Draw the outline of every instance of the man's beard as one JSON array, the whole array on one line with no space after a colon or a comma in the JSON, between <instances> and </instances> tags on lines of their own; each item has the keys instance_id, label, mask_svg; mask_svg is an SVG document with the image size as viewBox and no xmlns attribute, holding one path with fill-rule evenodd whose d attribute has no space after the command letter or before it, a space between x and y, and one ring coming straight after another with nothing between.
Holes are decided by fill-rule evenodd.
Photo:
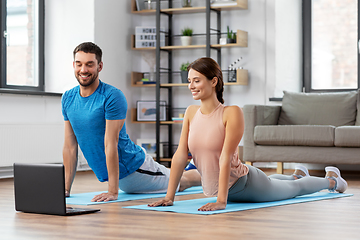
<instances>
[{"instance_id":1,"label":"man's beard","mask_svg":"<svg viewBox=\"0 0 360 240\"><path fill-rule=\"evenodd\" d=\"M95 75L92 74L90 79L86 82L81 82L83 81L80 76L80 74L76 74L76 78L79 83L82 87L87 87L93 84L97 78L98 77L98 73L97 71Z\"/></svg>"}]
</instances>

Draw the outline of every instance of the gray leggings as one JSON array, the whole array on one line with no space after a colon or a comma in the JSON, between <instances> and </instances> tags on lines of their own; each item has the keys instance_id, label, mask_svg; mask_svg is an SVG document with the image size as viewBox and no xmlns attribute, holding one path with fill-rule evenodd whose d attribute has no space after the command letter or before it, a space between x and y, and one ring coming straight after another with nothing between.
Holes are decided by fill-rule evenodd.
<instances>
[{"instance_id":1,"label":"gray leggings","mask_svg":"<svg viewBox=\"0 0 360 240\"><path fill-rule=\"evenodd\" d=\"M268 177L264 172L252 166L247 165L249 169L249 173L243 177L239 178L229 190L228 197L228 201L235 202L264 202L281 200L293 198L297 196L314 193L324 189L328 189L329 185L328 179L316 177L305 177L297 180L292 176L286 176L277 174Z\"/></svg>"}]
</instances>

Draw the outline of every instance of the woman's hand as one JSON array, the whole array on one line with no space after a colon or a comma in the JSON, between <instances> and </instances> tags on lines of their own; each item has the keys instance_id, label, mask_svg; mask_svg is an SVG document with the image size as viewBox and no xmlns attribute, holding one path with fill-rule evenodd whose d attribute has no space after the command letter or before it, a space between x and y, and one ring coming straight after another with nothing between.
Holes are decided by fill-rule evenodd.
<instances>
[{"instance_id":1,"label":"woman's hand","mask_svg":"<svg viewBox=\"0 0 360 240\"><path fill-rule=\"evenodd\" d=\"M149 204L147 205L150 207L165 206L171 206L173 205L173 201L171 200L161 199L163 200L160 200L156 202Z\"/></svg>"},{"instance_id":2,"label":"woman's hand","mask_svg":"<svg viewBox=\"0 0 360 240\"><path fill-rule=\"evenodd\" d=\"M214 203L208 203L203 206L202 207L197 210L199 211L209 211L222 210L226 208L226 203L216 202Z\"/></svg>"},{"instance_id":3,"label":"woman's hand","mask_svg":"<svg viewBox=\"0 0 360 240\"><path fill-rule=\"evenodd\" d=\"M95 202L104 202L116 200L118 199L118 193L114 194L116 193L105 192L107 193L102 193L98 195L94 196L94 198L90 201Z\"/></svg>"}]
</instances>

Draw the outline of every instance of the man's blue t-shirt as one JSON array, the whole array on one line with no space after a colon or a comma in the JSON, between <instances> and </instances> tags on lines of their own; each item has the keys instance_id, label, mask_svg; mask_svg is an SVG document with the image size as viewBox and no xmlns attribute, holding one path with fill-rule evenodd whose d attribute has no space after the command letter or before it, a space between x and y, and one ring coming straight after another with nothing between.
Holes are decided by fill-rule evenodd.
<instances>
[{"instance_id":1,"label":"man's blue t-shirt","mask_svg":"<svg viewBox=\"0 0 360 240\"><path fill-rule=\"evenodd\" d=\"M97 177L100 182L108 181L108 174L107 169L104 143L106 120L121 120L126 118L127 104L124 94L118 89L110 85L100 81L99 86L93 94L87 97L81 97L79 85L65 92L62 97L62 111L65 121L69 121L72 127L81 150L89 165ZM141 147L133 143L126 132L125 122L119 134L118 148L120 179L121 179L136 171L143 163L145 159L145 154Z\"/></svg>"}]
</instances>

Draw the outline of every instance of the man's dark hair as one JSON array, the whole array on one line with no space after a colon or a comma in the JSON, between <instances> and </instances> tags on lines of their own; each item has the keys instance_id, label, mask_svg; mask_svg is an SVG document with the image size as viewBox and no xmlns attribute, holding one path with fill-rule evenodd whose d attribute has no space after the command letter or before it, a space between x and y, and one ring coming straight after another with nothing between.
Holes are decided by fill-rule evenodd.
<instances>
[{"instance_id":1,"label":"man's dark hair","mask_svg":"<svg viewBox=\"0 0 360 240\"><path fill-rule=\"evenodd\" d=\"M96 58L98 62L98 65L102 60L102 51L100 47L95 44L91 42L84 42L79 45L74 49L73 54L74 60L75 58L75 54L80 51L87 53L91 53L96 55Z\"/></svg>"}]
</instances>

